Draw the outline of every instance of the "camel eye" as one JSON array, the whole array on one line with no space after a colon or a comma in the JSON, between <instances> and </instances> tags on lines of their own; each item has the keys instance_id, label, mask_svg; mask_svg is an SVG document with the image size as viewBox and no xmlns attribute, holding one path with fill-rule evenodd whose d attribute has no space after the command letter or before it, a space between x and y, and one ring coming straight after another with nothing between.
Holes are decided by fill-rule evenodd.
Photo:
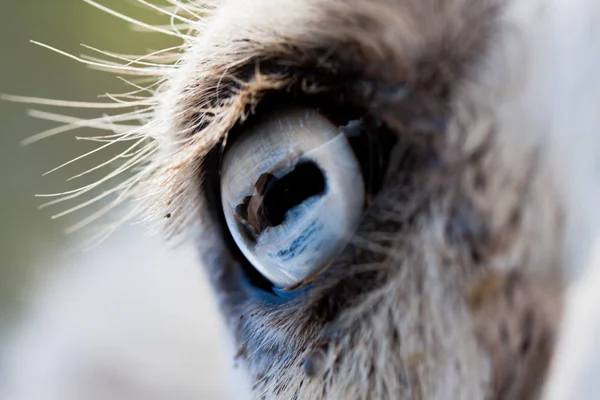
<instances>
[{"instance_id":1,"label":"camel eye","mask_svg":"<svg viewBox=\"0 0 600 400\"><path fill-rule=\"evenodd\" d=\"M297 286L327 266L344 247L356 228L361 217L365 200L365 187L359 163L345 134L327 118L312 109L292 108L271 115L249 129L226 151L221 168L221 200L226 223L236 244L250 263L277 288L284 289Z\"/></svg>"}]
</instances>

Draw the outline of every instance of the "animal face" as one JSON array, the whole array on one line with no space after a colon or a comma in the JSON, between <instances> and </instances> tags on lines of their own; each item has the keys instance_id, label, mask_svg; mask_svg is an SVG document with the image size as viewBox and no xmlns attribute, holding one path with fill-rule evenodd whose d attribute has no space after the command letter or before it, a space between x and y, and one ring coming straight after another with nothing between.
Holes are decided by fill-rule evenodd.
<instances>
[{"instance_id":1,"label":"animal face","mask_svg":"<svg viewBox=\"0 0 600 400\"><path fill-rule=\"evenodd\" d=\"M556 343L566 281L572 273L584 267L600 214L595 209L598 179L595 169L600 142L596 139L600 85L594 75L600 65L598 20L600 9L593 1L503 0L228 0L211 7L171 2L193 14L205 11L205 17L191 22L198 33L188 37L184 53L155 96L157 105L147 129L158 149L140 187L147 193L140 206L171 235L185 233L196 244L201 263L208 271L223 315L237 347L236 363L249 374L257 398L409 398L506 399L539 397Z\"/></svg>"}]
</instances>

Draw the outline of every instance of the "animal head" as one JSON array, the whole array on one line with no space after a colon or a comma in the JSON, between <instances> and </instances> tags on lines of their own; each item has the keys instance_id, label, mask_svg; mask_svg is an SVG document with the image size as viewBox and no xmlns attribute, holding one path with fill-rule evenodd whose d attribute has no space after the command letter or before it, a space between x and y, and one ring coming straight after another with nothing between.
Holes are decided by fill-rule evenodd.
<instances>
[{"instance_id":1,"label":"animal head","mask_svg":"<svg viewBox=\"0 0 600 400\"><path fill-rule=\"evenodd\" d=\"M139 174L117 187L118 201L135 196L134 210L160 227L168 237L178 236L196 243L201 267L206 268L230 333L238 349L235 363L249 375L257 398L415 398L502 399L533 398L541 394L556 343L567 281L585 266L599 223L597 172L600 82L594 76L600 65L599 6L588 0L372 0L231 0L215 3L171 1L165 12L186 25L188 32L156 28L185 41L163 65L138 60L115 69L160 76L151 98L130 104L144 107L145 125L121 132L118 141L140 141L123 168L144 165Z\"/></svg>"}]
</instances>

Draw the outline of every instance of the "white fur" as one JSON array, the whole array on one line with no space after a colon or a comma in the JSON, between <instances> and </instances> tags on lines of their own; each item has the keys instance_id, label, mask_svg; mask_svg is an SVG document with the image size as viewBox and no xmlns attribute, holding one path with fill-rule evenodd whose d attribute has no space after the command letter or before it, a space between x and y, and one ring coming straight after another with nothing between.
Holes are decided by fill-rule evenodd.
<instances>
[{"instance_id":1,"label":"white fur","mask_svg":"<svg viewBox=\"0 0 600 400\"><path fill-rule=\"evenodd\" d=\"M568 291L565 318L556 356L547 381L546 396L548 400L597 398L600 387L600 156L600 3L594 0L534 0L530 1L514 1L506 16L516 27L516 37L509 37L505 45L521 55L511 59L514 75L522 78L514 85L519 88L515 102L507 102L504 121L511 130L515 140L528 141L522 133L528 131L529 126L536 126L537 130L529 130L543 136L541 147L549 153L547 166L558 179L557 184L565 205L565 245L568 269L565 274L572 283ZM510 137L509 128L502 132L502 137Z\"/></svg>"}]
</instances>

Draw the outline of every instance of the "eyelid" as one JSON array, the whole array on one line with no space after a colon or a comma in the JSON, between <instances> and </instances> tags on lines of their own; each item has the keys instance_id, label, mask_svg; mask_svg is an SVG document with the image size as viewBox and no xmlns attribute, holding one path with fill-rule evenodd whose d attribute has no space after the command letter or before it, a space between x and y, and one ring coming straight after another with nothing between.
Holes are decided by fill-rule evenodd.
<instances>
[{"instance_id":1,"label":"eyelid","mask_svg":"<svg viewBox=\"0 0 600 400\"><path fill-rule=\"evenodd\" d=\"M367 208L380 189L389 164L389 154L396 146L398 138L396 134L389 130L375 118L371 117L368 111L356 105L342 102L329 92L321 92L314 94L309 94L277 90L263 93L249 117L239 121L228 133L226 142L212 148L202 165L204 179L202 186L207 208L210 212L210 216L216 223L225 246L226 256L231 258L241 275L234 273L238 282L247 281L244 292L251 288L255 291L275 298L292 297L319 282L320 273L303 280L299 285L292 285L284 289L277 289L273 284L254 268L238 247L228 227L222 209L222 198L220 188L220 177L222 176L224 159L228 151L240 140L247 136L250 131L275 112L288 108L300 108L313 110L326 118L343 132L359 162L363 177L365 198L361 209Z\"/></svg>"}]
</instances>

